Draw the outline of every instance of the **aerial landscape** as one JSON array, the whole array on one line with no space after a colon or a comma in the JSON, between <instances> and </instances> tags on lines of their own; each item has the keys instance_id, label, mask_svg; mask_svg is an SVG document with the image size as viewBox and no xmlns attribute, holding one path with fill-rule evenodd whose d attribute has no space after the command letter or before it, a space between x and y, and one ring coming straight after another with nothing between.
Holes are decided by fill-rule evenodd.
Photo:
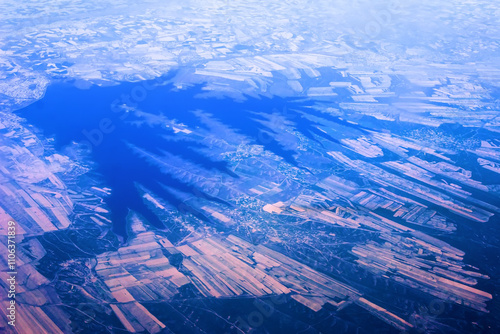
<instances>
[{"instance_id":1,"label":"aerial landscape","mask_svg":"<svg viewBox=\"0 0 500 334\"><path fill-rule=\"evenodd\" d=\"M4 0L0 8L0 333L221 333L357 333L500 333L500 3L496 1L364 0L305 1L151 0Z\"/></svg>"}]
</instances>

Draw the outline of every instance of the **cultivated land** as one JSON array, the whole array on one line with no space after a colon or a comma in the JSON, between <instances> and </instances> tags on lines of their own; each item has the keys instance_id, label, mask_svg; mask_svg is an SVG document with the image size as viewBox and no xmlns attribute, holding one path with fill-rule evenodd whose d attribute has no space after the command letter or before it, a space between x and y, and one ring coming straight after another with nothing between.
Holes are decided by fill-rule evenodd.
<instances>
[{"instance_id":1,"label":"cultivated land","mask_svg":"<svg viewBox=\"0 0 500 334\"><path fill-rule=\"evenodd\" d=\"M498 216L500 212L500 125L498 117L498 28L487 13L498 11L492 3L477 5L459 2L386 5L368 4L280 3L200 2L171 6L153 2L38 2L26 7L21 0L1 4L0 52L0 254L7 254L7 220L17 222L17 263L16 328L7 325L7 297L0 302L0 327L12 333L136 333L352 332L442 332L473 333L499 330ZM63 128L80 135L84 119L105 117L76 107L89 87L119 91L91 105L116 112L112 130L88 153L75 136L60 146ZM119 191L112 186L113 176L133 190L137 199L126 208L122 223L114 215ZM49 84L61 80L76 98L70 103L52 99ZM60 116L32 125L32 116L57 108ZM99 155L120 161L116 174L103 169ZM7 257L0 258L0 288L7 289ZM123 143L121 155L108 155L106 143ZM158 108L153 102L157 95L164 98ZM438 13L439 21L425 13Z\"/></svg>"}]
</instances>

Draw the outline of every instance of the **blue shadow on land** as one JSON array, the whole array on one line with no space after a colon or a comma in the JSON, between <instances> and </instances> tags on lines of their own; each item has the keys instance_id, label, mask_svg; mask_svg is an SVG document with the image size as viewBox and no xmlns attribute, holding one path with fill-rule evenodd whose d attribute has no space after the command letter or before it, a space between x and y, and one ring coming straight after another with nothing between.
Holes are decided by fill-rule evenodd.
<instances>
[{"instance_id":1,"label":"blue shadow on land","mask_svg":"<svg viewBox=\"0 0 500 334\"><path fill-rule=\"evenodd\" d=\"M18 111L19 115L39 129L48 137L55 137L55 149L61 149L73 142L84 143L90 148L91 156L97 167L96 171L104 177L105 186L112 189L112 194L105 199L110 208L115 232L126 237L126 227L125 220L129 209L140 213L155 226L163 228L163 224L153 212L146 207L135 185L140 184L178 208L183 202L166 188L175 189L227 205L229 204L200 191L195 185L180 181L136 153L131 147L136 147L158 156L168 153L200 166L208 171L215 171L237 178L224 161L216 161L204 155L200 149L207 148L200 140L193 140L184 136L173 136L173 130L160 122L147 122L143 115L155 115L184 124L190 129L209 129L193 111L205 112L231 129L279 156L292 165L297 166L293 150L287 149L275 139L276 130L263 124L267 119L265 114L287 110L281 115L294 124L295 129L316 142L318 137L334 142L338 141L317 128L317 124L304 117L301 110L314 102L305 99L273 97L247 97L244 102L226 98L204 98L196 97L204 92L202 84L179 90L169 83L172 73L159 79L145 81L141 83L123 83L113 86L92 86L88 89L79 89L69 82L56 83L48 87L44 98ZM346 126L352 125L335 117L322 114L308 107L307 112ZM204 214L194 209L188 211L200 219L207 220ZM261 133L266 133L266 140L261 140ZM358 125L357 130L364 132Z\"/></svg>"}]
</instances>

